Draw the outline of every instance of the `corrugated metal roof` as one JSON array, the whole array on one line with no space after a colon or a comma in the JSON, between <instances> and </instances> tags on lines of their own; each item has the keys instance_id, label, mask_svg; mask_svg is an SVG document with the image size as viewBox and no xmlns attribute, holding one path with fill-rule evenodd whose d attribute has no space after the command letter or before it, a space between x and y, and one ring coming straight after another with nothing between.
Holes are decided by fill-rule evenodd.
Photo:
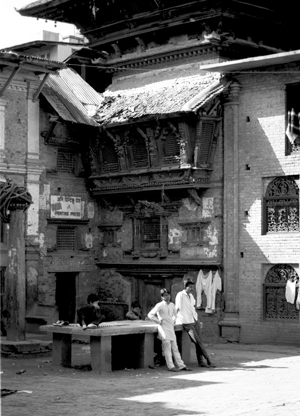
<instances>
[{"instance_id":1,"label":"corrugated metal roof","mask_svg":"<svg viewBox=\"0 0 300 416\"><path fill-rule=\"evenodd\" d=\"M61 118L65 120L94 126L98 126L98 124L91 116L103 101L102 97L88 84L84 81L80 75L76 73L73 69L68 68L59 71L58 74L50 75L42 92L42 93Z\"/></svg>"},{"instance_id":2,"label":"corrugated metal roof","mask_svg":"<svg viewBox=\"0 0 300 416\"><path fill-rule=\"evenodd\" d=\"M201 96L201 92L214 83L217 85L216 90L220 92L224 87L221 83L215 82L220 80L220 74L206 74L186 77L148 84L142 87L125 90L113 91L108 90L101 94L103 101L94 118L100 124L120 123L140 118L146 116L168 114L184 111L195 111L209 99L206 95ZM199 98L189 110L183 107L194 98L198 96L199 94ZM209 95L213 95L213 91L209 91Z\"/></svg>"}]
</instances>

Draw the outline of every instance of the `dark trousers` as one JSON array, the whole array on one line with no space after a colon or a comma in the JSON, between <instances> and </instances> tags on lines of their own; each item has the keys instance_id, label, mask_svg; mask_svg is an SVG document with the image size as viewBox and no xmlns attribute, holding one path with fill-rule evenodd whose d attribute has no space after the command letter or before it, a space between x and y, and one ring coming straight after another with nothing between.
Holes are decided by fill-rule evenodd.
<instances>
[{"instance_id":1,"label":"dark trousers","mask_svg":"<svg viewBox=\"0 0 300 416\"><path fill-rule=\"evenodd\" d=\"M187 332L191 340L195 345L198 364L199 365L203 364L203 356L204 356L209 366L211 363L210 359L201 339L201 330L199 321L195 321L194 323L187 324L183 324L183 327Z\"/></svg>"}]
</instances>

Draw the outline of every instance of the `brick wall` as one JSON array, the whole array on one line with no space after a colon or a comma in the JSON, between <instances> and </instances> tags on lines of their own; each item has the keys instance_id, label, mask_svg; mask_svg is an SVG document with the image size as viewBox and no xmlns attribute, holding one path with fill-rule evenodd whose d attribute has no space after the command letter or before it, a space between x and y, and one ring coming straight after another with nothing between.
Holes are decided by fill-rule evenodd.
<instances>
[{"instance_id":1,"label":"brick wall","mask_svg":"<svg viewBox=\"0 0 300 416\"><path fill-rule=\"evenodd\" d=\"M266 74L260 73L236 77L242 86L240 97L239 118L239 197L240 211L238 220L240 233L240 251L244 257L240 258L239 279L239 309L241 326L241 342L262 342L295 343L300 345L299 322L270 322L263 320L263 284L267 271L275 264L281 263L293 265L300 276L300 232L281 233L262 235L262 206L264 193L269 183L277 176L300 175L300 153L285 157L285 84L293 82L300 82L300 77L287 72L291 70L296 71L295 65L291 67L281 68L280 72L287 70L286 74L278 73L271 73L271 67ZM296 182L300 187L300 182L297 178Z\"/></svg>"}]
</instances>

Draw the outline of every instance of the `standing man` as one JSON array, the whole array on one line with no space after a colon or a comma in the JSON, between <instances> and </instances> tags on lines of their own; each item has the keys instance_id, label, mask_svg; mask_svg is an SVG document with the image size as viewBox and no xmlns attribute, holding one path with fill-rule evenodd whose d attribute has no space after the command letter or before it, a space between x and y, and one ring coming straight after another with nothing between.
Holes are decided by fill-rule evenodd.
<instances>
[{"instance_id":1,"label":"standing man","mask_svg":"<svg viewBox=\"0 0 300 416\"><path fill-rule=\"evenodd\" d=\"M190 280L184 281L184 289L176 295L175 305L177 316L176 324L182 324L185 331L186 330L191 340L195 345L198 364L199 367L216 367L212 363L206 350L201 339L201 328L197 313L195 309L195 299L192 294L193 287L194 283ZM207 364L204 363L203 357L205 357Z\"/></svg>"},{"instance_id":2,"label":"standing man","mask_svg":"<svg viewBox=\"0 0 300 416\"><path fill-rule=\"evenodd\" d=\"M171 295L169 291L165 288L160 290L161 297L162 301L156 304L155 306L148 314L149 319L154 322L159 324L158 331L158 337L162 342L162 346L164 354L169 371L178 372L181 370L190 371L192 370L186 367L182 360L178 349L175 331L174 330L174 326L176 318L175 307L174 303L170 302Z\"/></svg>"}]
</instances>

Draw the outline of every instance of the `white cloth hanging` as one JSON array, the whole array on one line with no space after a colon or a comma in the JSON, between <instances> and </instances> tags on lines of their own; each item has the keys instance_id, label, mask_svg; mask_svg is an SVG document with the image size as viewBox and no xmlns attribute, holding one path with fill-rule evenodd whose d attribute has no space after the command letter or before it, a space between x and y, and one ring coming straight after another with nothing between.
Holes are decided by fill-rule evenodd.
<instances>
[{"instance_id":1,"label":"white cloth hanging","mask_svg":"<svg viewBox=\"0 0 300 416\"><path fill-rule=\"evenodd\" d=\"M199 309L202 303L202 291L206 294L207 301L207 305L205 311L205 312L210 314L214 313L215 309L215 304L216 294L217 290L222 290L222 282L220 277L218 271L216 272L214 278L211 270L205 277L202 270L200 270L197 277L196 286L197 302L196 307Z\"/></svg>"},{"instance_id":2,"label":"white cloth hanging","mask_svg":"<svg viewBox=\"0 0 300 416\"><path fill-rule=\"evenodd\" d=\"M215 276L214 274L211 290L211 300L210 311L212 312L207 312L208 308L208 306L207 305L206 312L207 313L214 313L215 311L215 303L217 290L221 291L222 289L222 281L220 276L219 275L218 271L216 271Z\"/></svg>"},{"instance_id":3,"label":"white cloth hanging","mask_svg":"<svg viewBox=\"0 0 300 416\"><path fill-rule=\"evenodd\" d=\"M288 303L294 304L295 300L296 292L296 280L293 281L289 280L288 280L286 284L285 297Z\"/></svg>"},{"instance_id":4,"label":"white cloth hanging","mask_svg":"<svg viewBox=\"0 0 300 416\"><path fill-rule=\"evenodd\" d=\"M201 307L202 301L202 294L203 290L206 295L207 299L207 306L208 304L210 310L211 306L211 298L212 294L211 290L212 284L212 274L211 270L205 277L202 270L200 270L198 274L197 280L196 283L196 290L197 300L196 307L199 309Z\"/></svg>"},{"instance_id":5,"label":"white cloth hanging","mask_svg":"<svg viewBox=\"0 0 300 416\"><path fill-rule=\"evenodd\" d=\"M199 273L198 274L195 287L196 291L196 296L197 300L196 305L197 308L200 308L202 303L202 296L203 286L202 282L204 279L204 275L202 270L200 269Z\"/></svg>"}]
</instances>

